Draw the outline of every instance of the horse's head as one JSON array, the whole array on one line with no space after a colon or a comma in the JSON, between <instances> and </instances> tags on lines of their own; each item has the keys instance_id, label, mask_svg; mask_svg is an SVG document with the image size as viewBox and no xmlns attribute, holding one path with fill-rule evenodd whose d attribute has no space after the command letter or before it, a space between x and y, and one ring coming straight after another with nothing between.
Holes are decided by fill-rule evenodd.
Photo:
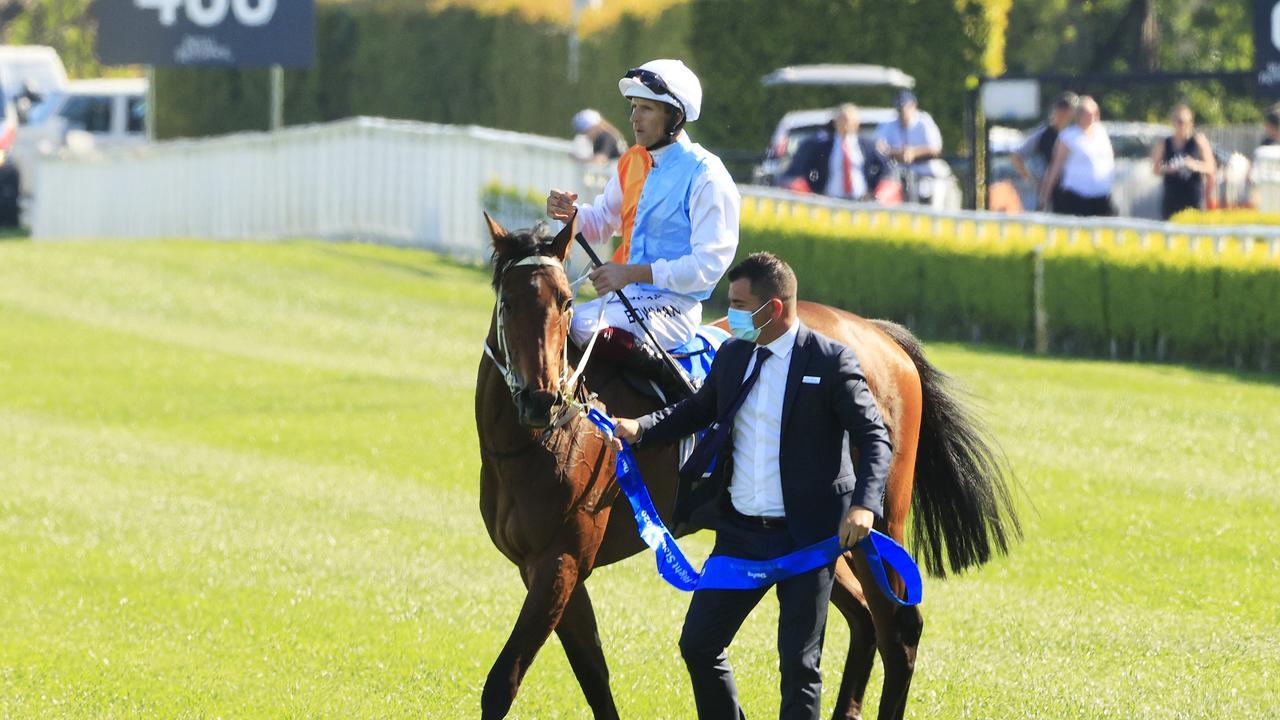
<instances>
[{"instance_id":1,"label":"horse's head","mask_svg":"<svg viewBox=\"0 0 1280 720\"><path fill-rule=\"evenodd\" d=\"M544 428L550 423L553 408L564 400L562 394L569 370L567 358L573 294L564 266L576 228L576 221L570 223L553 239L542 224L532 230L508 232L486 214L493 245L493 284L497 297L494 327L498 349L506 366L505 375L522 424L532 428Z\"/></svg>"}]
</instances>

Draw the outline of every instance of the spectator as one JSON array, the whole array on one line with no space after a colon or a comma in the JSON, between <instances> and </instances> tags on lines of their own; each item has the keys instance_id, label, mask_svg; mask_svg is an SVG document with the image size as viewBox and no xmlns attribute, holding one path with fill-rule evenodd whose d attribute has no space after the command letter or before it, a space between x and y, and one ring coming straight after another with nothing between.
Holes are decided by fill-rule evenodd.
<instances>
[{"instance_id":1,"label":"spectator","mask_svg":"<svg viewBox=\"0 0 1280 720\"><path fill-rule=\"evenodd\" d=\"M1273 105L1266 112L1264 116L1264 137L1259 146L1268 146L1280 144L1280 105Z\"/></svg>"},{"instance_id":2,"label":"spectator","mask_svg":"<svg viewBox=\"0 0 1280 720\"><path fill-rule=\"evenodd\" d=\"M1168 220L1173 214L1188 208L1204 209L1206 198L1206 186L1212 188L1212 177L1216 172L1216 163L1207 138L1194 130L1194 116L1189 106L1182 102L1173 107L1170 116L1174 134L1155 146L1152 153L1153 172L1163 178L1162 218Z\"/></svg>"},{"instance_id":3,"label":"spectator","mask_svg":"<svg viewBox=\"0 0 1280 720\"><path fill-rule=\"evenodd\" d=\"M782 178L782 185L802 192L816 192L833 197L860 200L872 198L885 169L885 158L877 151L873 142L858 136L859 122L858 107L849 103L839 106L829 127L801 144Z\"/></svg>"},{"instance_id":4,"label":"spectator","mask_svg":"<svg viewBox=\"0 0 1280 720\"><path fill-rule=\"evenodd\" d=\"M881 154L905 167L907 171L905 181L907 200L927 200L932 194L932 182L916 182L922 178L933 178L935 174L929 161L940 156L942 149L942 139L937 125L928 113L919 110L916 96L910 90L901 90L894 104L898 111L898 120L880 124L876 132L876 147Z\"/></svg>"},{"instance_id":5,"label":"spectator","mask_svg":"<svg viewBox=\"0 0 1280 720\"><path fill-rule=\"evenodd\" d=\"M574 131L586 141L581 143L583 148L590 147L590 156L583 152L583 159L593 164L602 165L620 157L627 150L627 144L621 132L605 120L598 111L591 109L584 109L575 114L572 120Z\"/></svg>"},{"instance_id":6,"label":"spectator","mask_svg":"<svg viewBox=\"0 0 1280 720\"><path fill-rule=\"evenodd\" d=\"M1051 105L1048 119L1033 130L1012 156L1012 162L1019 175L1033 189L1029 197L1024 198L1024 207L1028 210L1041 209L1036 202L1053 157L1053 152L1060 132L1072 124L1079 104L1079 97L1074 92L1063 92L1056 97Z\"/></svg>"},{"instance_id":7,"label":"spectator","mask_svg":"<svg viewBox=\"0 0 1280 720\"><path fill-rule=\"evenodd\" d=\"M1055 147L1053 159L1040 191L1040 207L1048 207L1052 195L1054 212L1077 216L1108 216L1116 214L1110 200L1115 168L1114 155L1108 134L1100 121L1100 110L1095 100L1089 96L1081 96L1077 112L1076 124L1061 131ZM1053 189L1059 185L1061 180L1060 192L1053 193Z\"/></svg>"}]
</instances>

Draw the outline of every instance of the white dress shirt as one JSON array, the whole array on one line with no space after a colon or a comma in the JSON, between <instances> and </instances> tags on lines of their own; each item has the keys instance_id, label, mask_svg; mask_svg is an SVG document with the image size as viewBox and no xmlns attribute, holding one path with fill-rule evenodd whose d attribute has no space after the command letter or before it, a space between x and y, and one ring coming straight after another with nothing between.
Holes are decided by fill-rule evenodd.
<instances>
[{"instance_id":1,"label":"white dress shirt","mask_svg":"<svg viewBox=\"0 0 1280 720\"><path fill-rule=\"evenodd\" d=\"M740 196L732 177L714 155L710 155L704 172L693 181L689 210L691 226L691 254L672 260L659 259L651 265L654 286L685 295L713 290L732 262L738 246ZM591 244L603 243L621 231L622 190L616 173L609 180L603 193L590 204L578 204L578 229ZM651 151L655 165L661 164L662 155L670 146ZM687 146L692 144L686 132L682 131L676 141Z\"/></svg>"},{"instance_id":2,"label":"white dress shirt","mask_svg":"<svg viewBox=\"0 0 1280 720\"><path fill-rule=\"evenodd\" d=\"M781 418L791 355L799 329L798 321L784 334L766 346L772 354L765 363L758 378L735 417L733 431L733 465L730 495L734 508L742 514L753 516L785 517L780 471ZM743 381L750 375L758 359L754 350L746 368Z\"/></svg>"},{"instance_id":3,"label":"white dress shirt","mask_svg":"<svg viewBox=\"0 0 1280 720\"><path fill-rule=\"evenodd\" d=\"M837 134L834 138L829 160L828 177L824 194L831 197L839 197L857 199L867 194L866 182L863 169L864 157L856 138L846 135L842 137ZM850 157L851 167L852 192L846 196L844 182L844 158L846 154Z\"/></svg>"}]
</instances>

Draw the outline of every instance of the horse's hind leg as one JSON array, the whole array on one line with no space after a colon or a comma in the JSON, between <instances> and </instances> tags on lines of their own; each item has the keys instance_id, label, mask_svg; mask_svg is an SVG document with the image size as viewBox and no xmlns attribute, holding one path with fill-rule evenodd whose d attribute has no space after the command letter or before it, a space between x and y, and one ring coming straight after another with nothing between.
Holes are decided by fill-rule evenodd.
<instances>
[{"instance_id":1,"label":"horse's hind leg","mask_svg":"<svg viewBox=\"0 0 1280 720\"><path fill-rule=\"evenodd\" d=\"M850 629L850 642L842 679L833 714L833 720L860 720L863 700L874 661L876 646L876 634L872 615L863 596L862 588L846 561L842 559L836 562L836 571L831 600L847 621Z\"/></svg>"},{"instance_id":2,"label":"horse's hind leg","mask_svg":"<svg viewBox=\"0 0 1280 720\"><path fill-rule=\"evenodd\" d=\"M923 628L923 617L918 606L900 606L885 597L876 585L863 555L857 552L852 554L854 572L862 587L868 588L864 596L875 626L875 641L884 667L884 683L877 715L879 720L902 720L914 671L918 646Z\"/></svg>"},{"instance_id":3,"label":"horse's hind leg","mask_svg":"<svg viewBox=\"0 0 1280 720\"><path fill-rule=\"evenodd\" d=\"M585 585L580 581L570 596L568 604L555 630L596 720L616 720L618 714L609 685L609 673L601 645L593 608Z\"/></svg>"},{"instance_id":4,"label":"horse's hind leg","mask_svg":"<svg viewBox=\"0 0 1280 720\"><path fill-rule=\"evenodd\" d=\"M495 720L505 717L509 711L521 682L536 654L560 620L578 581L579 569L577 559L571 553L552 553L527 567L525 576L528 593L509 638L487 677L482 696L482 719Z\"/></svg>"}]
</instances>

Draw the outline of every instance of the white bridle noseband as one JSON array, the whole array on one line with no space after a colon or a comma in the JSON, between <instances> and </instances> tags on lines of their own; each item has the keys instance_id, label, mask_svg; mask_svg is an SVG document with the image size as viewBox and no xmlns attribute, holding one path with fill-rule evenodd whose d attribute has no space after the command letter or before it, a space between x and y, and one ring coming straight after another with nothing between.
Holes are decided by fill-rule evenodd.
<instances>
[{"instance_id":1,"label":"white bridle noseband","mask_svg":"<svg viewBox=\"0 0 1280 720\"><path fill-rule=\"evenodd\" d=\"M565 338L559 381L557 404L561 408L547 430L561 427L574 417L584 413L593 398L587 398L585 402L576 401L577 386L595 343L594 333L576 370L570 375L568 358L569 338ZM498 281L498 298L495 304L495 320L498 350L504 360L509 362L510 358L505 330L501 296L501 284L508 270L523 266L543 266L556 268L567 275L563 263L554 257L533 255L511 263L501 269ZM502 375L514 400L525 388L524 384L507 364L499 359L486 339L483 350ZM568 309L568 321L572 322L573 306Z\"/></svg>"}]
</instances>

